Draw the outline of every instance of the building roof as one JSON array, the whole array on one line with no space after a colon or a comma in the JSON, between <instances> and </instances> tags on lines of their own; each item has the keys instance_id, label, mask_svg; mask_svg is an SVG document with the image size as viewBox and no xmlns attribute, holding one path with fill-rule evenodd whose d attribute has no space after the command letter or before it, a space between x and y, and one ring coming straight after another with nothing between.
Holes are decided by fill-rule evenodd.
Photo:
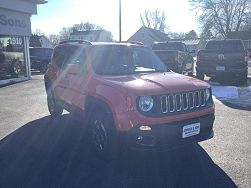
<instances>
[{"instance_id":1,"label":"building roof","mask_svg":"<svg viewBox=\"0 0 251 188\"><path fill-rule=\"evenodd\" d=\"M72 35L88 35L92 33L93 34L101 34L99 33L106 31L104 30L94 30L80 31L75 30L69 34Z\"/></svg>"},{"instance_id":2,"label":"building roof","mask_svg":"<svg viewBox=\"0 0 251 188\"><path fill-rule=\"evenodd\" d=\"M131 36L128 40L129 41L133 39L135 35L143 30L144 31L148 31L150 35L149 36L155 41L167 41L169 39L168 35L158 30L153 29L148 27L142 26L136 33Z\"/></svg>"},{"instance_id":3,"label":"building roof","mask_svg":"<svg viewBox=\"0 0 251 188\"><path fill-rule=\"evenodd\" d=\"M187 45L198 45L199 44L201 39L199 38L192 38L190 39L171 39L168 41L175 41L179 42L177 41L182 42Z\"/></svg>"},{"instance_id":4,"label":"building roof","mask_svg":"<svg viewBox=\"0 0 251 188\"><path fill-rule=\"evenodd\" d=\"M48 2L49 1L43 0L23 0L21 1L26 1L38 4L44 4Z\"/></svg>"},{"instance_id":5,"label":"building roof","mask_svg":"<svg viewBox=\"0 0 251 188\"><path fill-rule=\"evenodd\" d=\"M158 30L152 29L153 28L144 27L147 28L153 35L153 37L157 37L158 39L167 40L168 39L168 35Z\"/></svg>"},{"instance_id":6,"label":"building roof","mask_svg":"<svg viewBox=\"0 0 251 188\"><path fill-rule=\"evenodd\" d=\"M232 39L236 39L247 40L251 40L251 31L233 31L235 32L230 32L227 37L227 38Z\"/></svg>"}]
</instances>

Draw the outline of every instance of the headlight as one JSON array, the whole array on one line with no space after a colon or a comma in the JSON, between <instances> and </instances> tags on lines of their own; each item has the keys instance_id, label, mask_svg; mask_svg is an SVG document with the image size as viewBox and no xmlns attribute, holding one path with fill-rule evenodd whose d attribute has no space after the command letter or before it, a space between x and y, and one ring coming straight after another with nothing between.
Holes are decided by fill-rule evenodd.
<instances>
[{"instance_id":1,"label":"headlight","mask_svg":"<svg viewBox=\"0 0 251 188\"><path fill-rule=\"evenodd\" d=\"M142 96L141 98L140 96L139 103L139 107L143 112L147 112L151 110L153 106L153 98L150 96Z\"/></svg>"},{"instance_id":2,"label":"headlight","mask_svg":"<svg viewBox=\"0 0 251 188\"><path fill-rule=\"evenodd\" d=\"M206 89L206 101L208 101L210 97L210 90L208 89Z\"/></svg>"}]
</instances>

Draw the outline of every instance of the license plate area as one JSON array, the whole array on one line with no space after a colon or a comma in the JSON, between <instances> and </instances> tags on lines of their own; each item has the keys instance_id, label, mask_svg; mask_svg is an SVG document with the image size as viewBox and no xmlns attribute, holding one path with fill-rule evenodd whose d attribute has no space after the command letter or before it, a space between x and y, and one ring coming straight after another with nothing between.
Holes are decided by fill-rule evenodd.
<instances>
[{"instance_id":1,"label":"license plate area","mask_svg":"<svg viewBox=\"0 0 251 188\"><path fill-rule=\"evenodd\" d=\"M200 123L193 123L195 124L191 124L183 126L182 137L183 138L192 137L190 136L198 135L200 132Z\"/></svg>"},{"instance_id":2,"label":"license plate area","mask_svg":"<svg viewBox=\"0 0 251 188\"><path fill-rule=\"evenodd\" d=\"M225 71L225 66L216 66L216 71Z\"/></svg>"}]
</instances>

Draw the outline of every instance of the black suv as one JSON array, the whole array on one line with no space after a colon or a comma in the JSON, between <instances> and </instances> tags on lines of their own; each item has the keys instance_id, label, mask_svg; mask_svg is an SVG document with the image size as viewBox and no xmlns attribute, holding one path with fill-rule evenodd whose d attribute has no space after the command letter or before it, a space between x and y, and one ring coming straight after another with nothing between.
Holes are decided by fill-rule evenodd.
<instances>
[{"instance_id":1,"label":"black suv","mask_svg":"<svg viewBox=\"0 0 251 188\"><path fill-rule=\"evenodd\" d=\"M30 57L31 67L32 69L36 69L40 71L41 73L45 73L47 69L47 66L50 61L52 54L53 50L52 48L34 47L30 47L29 52L30 50Z\"/></svg>"}]
</instances>

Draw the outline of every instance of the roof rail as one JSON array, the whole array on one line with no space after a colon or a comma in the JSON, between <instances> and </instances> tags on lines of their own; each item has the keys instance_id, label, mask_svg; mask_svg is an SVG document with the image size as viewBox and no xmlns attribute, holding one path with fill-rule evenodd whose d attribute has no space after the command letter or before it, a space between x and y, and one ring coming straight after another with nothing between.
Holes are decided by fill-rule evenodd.
<instances>
[{"instance_id":1,"label":"roof rail","mask_svg":"<svg viewBox=\"0 0 251 188\"><path fill-rule=\"evenodd\" d=\"M129 41L127 42L131 44L144 45L144 43L139 41Z\"/></svg>"},{"instance_id":2,"label":"roof rail","mask_svg":"<svg viewBox=\"0 0 251 188\"><path fill-rule=\"evenodd\" d=\"M131 44L144 45L142 42L138 41L118 41L115 43L122 43Z\"/></svg>"},{"instance_id":3,"label":"roof rail","mask_svg":"<svg viewBox=\"0 0 251 188\"><path fill-rule=\"evenodd\" d=\"M81 44L91 45L93 44L89 41L85 40L65 40L67 41L63 41L58 44L74 43L75 42Z\"/></svg>"}]
</instances>

